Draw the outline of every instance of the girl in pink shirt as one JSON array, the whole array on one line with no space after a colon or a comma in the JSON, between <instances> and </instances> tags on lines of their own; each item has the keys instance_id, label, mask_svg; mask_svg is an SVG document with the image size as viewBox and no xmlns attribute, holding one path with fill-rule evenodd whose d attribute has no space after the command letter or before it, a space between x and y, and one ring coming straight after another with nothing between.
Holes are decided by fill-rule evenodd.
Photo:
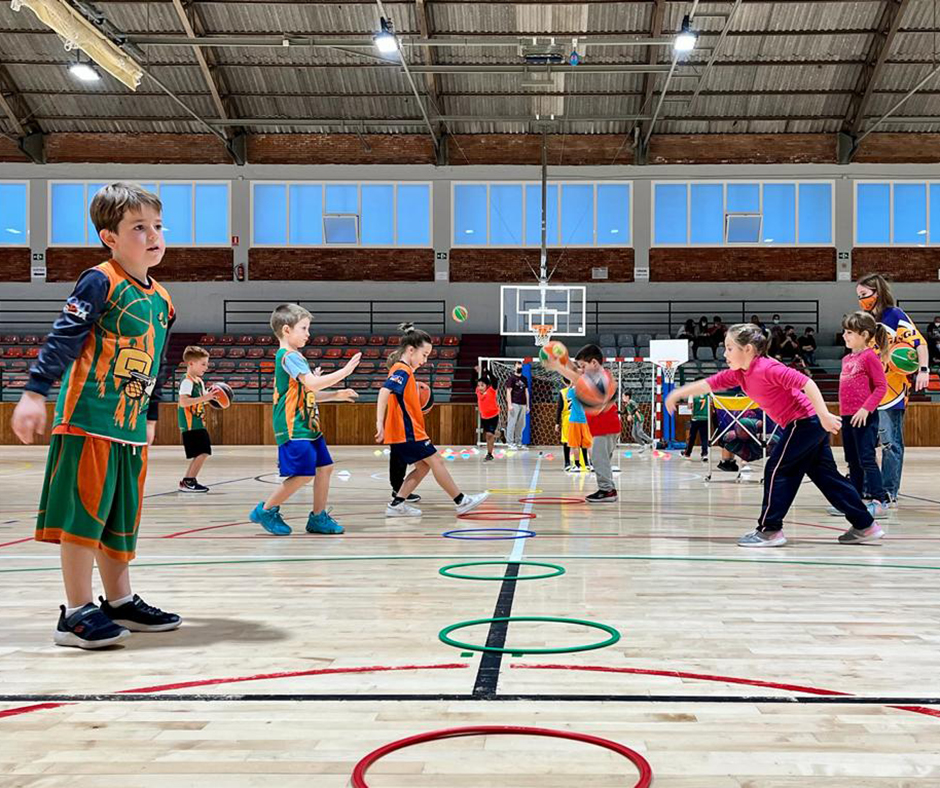
<instances>
[{"instance_id":1,"label":"girl in pink shirt","mask_svg":"<svg viewBox=\"0 0 940 788\"><path fill-rule=\"evenodd\" d=\"M704 380L693 382L672 391L666 401L666 409L673 414L679 402L689 397L740 387L783 431L765 465L763 502L757 528L739 539L738 545L744 547L778 547L787 544L782 532L783 520L799 490L804 474L808 476L832 505L845 515L852 527L838 538L843 545L867 542L884 536L856 489L840 473L832 455L829 434L838 432L842 425L840 418L830 413L816 384L809 377L766 356L768 338L757 325L740 324L729 328L725 338L725 358L729 368Z\"/></svg>"},{"instance_id":2,"label":"girl in pink shirt","mask_svg":"<svg viewBox=\"0 0 940 788\"><path fill-rule=\"evenodd\" d=\"M844 316L842 323L844 343L851 353L843 358L839 386L839 398L844 455L849 468L851 481L861 496L864 489L873 500L870 509L874 517L881 518L888 516L887 498L875 451L878 440L879 421L878 406L887 391L887 381L881 359L870 346L873 340L881 347L887 347L884 330L868 312L858 311ZM837 516L843 513L833 506L829 512Z\"/></svg>"}]
</instances>

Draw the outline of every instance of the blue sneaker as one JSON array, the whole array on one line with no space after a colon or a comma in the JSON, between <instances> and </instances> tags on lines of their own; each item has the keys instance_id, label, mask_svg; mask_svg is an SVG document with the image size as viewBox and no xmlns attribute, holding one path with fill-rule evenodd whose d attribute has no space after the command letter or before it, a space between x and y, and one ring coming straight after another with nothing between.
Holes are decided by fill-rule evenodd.
<instances>
[{"instance_id":1,"label":"blue sneaker","mask_svg":"<svg viewBox=\"0 0 940 788\"><path fill-rule=\"evenodd\" d=\"M249 518L252 522L260 524L268 533L275 535L290 535L291 529L282 518L279 511L280 507L276 506L265 510L263 502L259 502L249 515Z\"/></svg>"},{"instance_id":2,"label":"blue sneaker","mask_svg":"<svg viewBox=\"0 0 940 788\"><path fill-rule=\"evenodd\" d=\"M327 511L323 511L317 514L310 512L305 530L309 533L330 534L328 535L342 534L344 531L343 527L334 519L330 515Z\"/></svg>"}]
</instances>

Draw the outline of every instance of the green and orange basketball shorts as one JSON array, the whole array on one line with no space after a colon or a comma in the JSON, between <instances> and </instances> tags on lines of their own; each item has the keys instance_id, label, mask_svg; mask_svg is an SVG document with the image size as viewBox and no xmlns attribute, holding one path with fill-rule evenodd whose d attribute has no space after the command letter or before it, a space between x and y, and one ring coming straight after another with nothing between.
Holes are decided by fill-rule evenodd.
<instances>
[{"instance_id":1,"label":"green and orange basketball shorts","mask_svg":"<svg viewBox=\"0 0 940 788\"><path fill-rule=\"evenodd\" d=\"M120 443L87 435L52 434L35 533L36 541L58 543L63 542L74 543L101 550L111 558L126 561L134 559L147 465L147 447Z\"/></svg>"}]
</instances>

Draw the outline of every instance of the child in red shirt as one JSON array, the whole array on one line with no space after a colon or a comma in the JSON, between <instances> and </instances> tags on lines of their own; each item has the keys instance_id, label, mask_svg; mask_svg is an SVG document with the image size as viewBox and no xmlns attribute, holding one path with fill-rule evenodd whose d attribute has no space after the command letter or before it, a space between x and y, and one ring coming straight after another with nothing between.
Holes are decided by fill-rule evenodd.
<instances>
[{"instance_id":1,"label":"child in red shirt","mask_svg":"<svg viewBox=\"0 0 940 788\"><path fill-rule=\"evenodd\" d=\"M496 390L491 384L489 373L483 373L478 381L476 391L481 428L487 444L487 452L483 462L494 461L493 451L495 443L495 437L499 423L499 409Z\"/></svg>"},{"instance_id":2,"label":"child in red shirt","mask_svg":"<svg viewBox=\"0 0 940 788\"><path fill-rule=\"evenodd\" d=\"M587 414L588 426L593 439L592 459L599 489L585 498L590 503L617 503L618 495L613 479L612 456L620 436L621 425L615 397L612 397L609 403L601 412L594 414ZM604 358L598 345L590 344L584 346L575 357L575 369L563 366L557 361L542 362L575 384L582 374L598 373L602 370Z\"/></svg>"}]
</instances>

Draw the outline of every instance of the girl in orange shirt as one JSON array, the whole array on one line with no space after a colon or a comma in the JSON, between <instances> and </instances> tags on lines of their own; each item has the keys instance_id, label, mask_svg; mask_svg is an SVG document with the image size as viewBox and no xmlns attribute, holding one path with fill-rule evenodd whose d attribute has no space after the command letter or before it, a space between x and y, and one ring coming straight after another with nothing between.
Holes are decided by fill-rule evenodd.
<instances>
[{"instance_id":1,"label":"girl in orange shirt","mask_svg":"<svg viewBox=\"0 0 940 788\"><path fill-rule=\"evenodd\" d=\"M376 443L389 444L391 454L398 462L415 466L386 509L386 516L421 517L421 510L405 502L430 470L438 483L454 501L458 515L469 512L481 504L489 495L485 492L474 495L463 494L449 473L426 432L414 374L426 362L432 348L429 334L415 328L412 323L404 323L399 326L403 334L400 344L400 360L391 367L388 378L379 393L377 405L376 428Z\"/></svg>"}]
</instances>

